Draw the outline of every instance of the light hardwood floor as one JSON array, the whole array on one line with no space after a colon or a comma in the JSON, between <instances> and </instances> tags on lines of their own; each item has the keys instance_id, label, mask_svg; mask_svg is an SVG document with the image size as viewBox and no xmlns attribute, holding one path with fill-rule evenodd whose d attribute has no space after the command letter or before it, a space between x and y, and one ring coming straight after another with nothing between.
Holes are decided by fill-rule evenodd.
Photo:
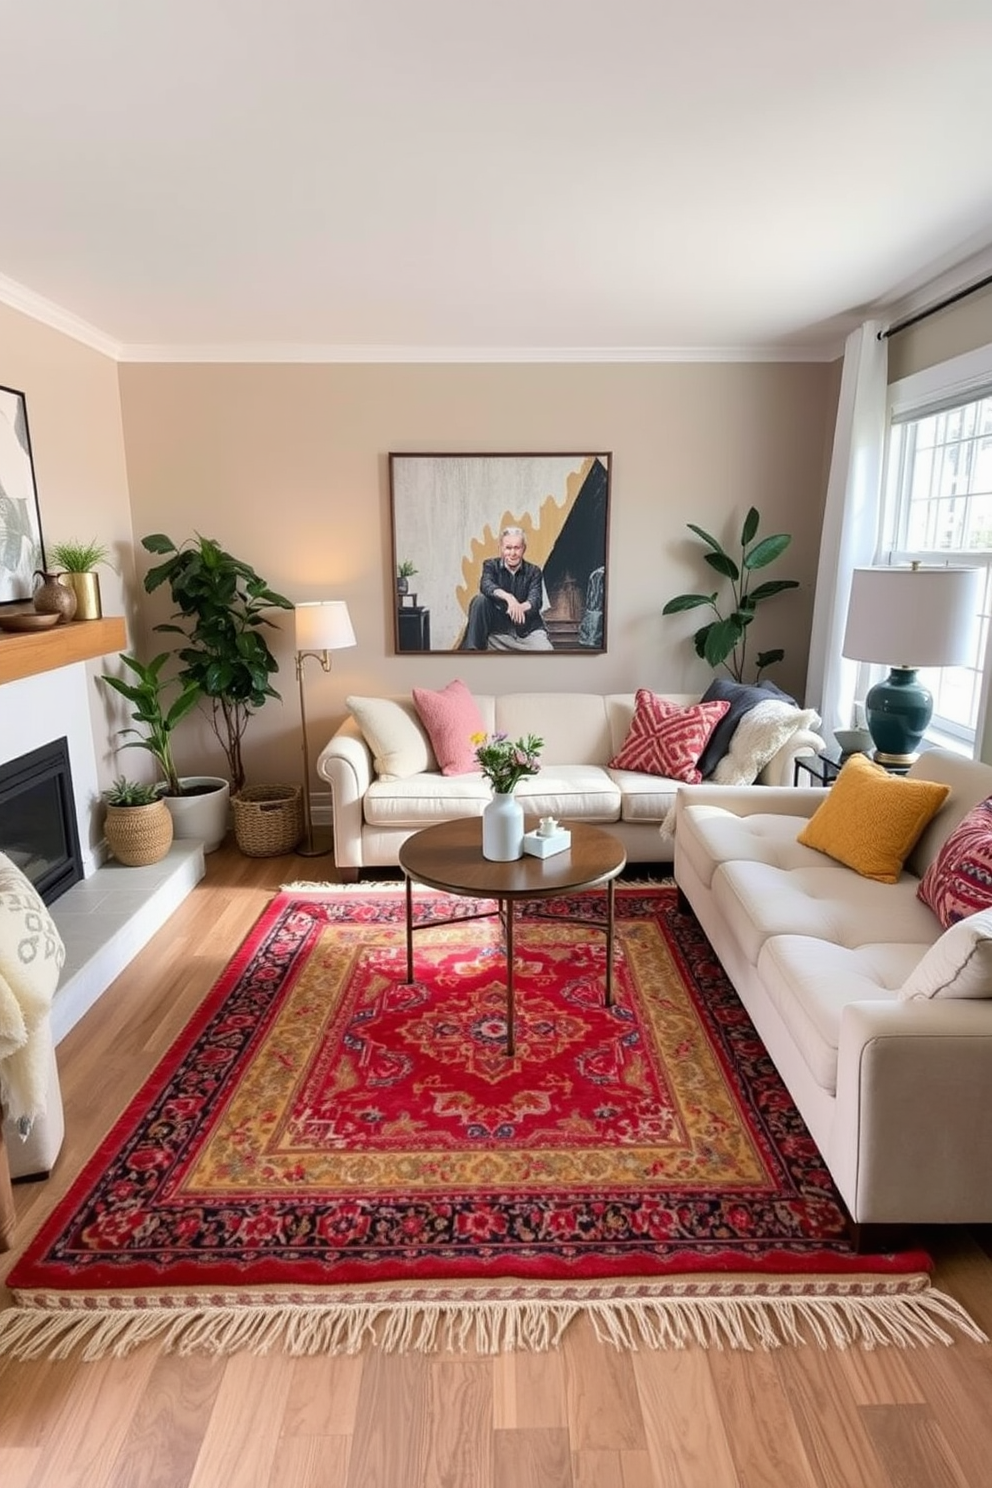
<instances>
[{"instance_id":1,"label":"light hardwood floor","mask_svg":"<svg viewBox=\"0 0 992 1488\"><path fill-rule=\"evenodd\" d=\"M371 1348L354 1357L296 1359L278 1356L178 1359L145 1347L121 1361L0 1362L0 1485L4 1488L615 1488L988 1488L992 1483L992 1347L963 1341L950 1348L827 1351L811 1348L748 1353L700 1350L619 1352L597 1343L587 1325L578 1323L558 1352L497 1357L388 1355ZM334 876L330 859L248 859L227 846L208 858L207 878L58 1049L69 1135L55 1175L45 1184L17 1185L18 1244L27 1239L188 1017L280 882ZM958 1297L992 1334L992 1231L924 1231L920 1238L938 1259L937 1283ZM0 1257L0 1283L18 1253Z\"/></svg>"}]
</instances>

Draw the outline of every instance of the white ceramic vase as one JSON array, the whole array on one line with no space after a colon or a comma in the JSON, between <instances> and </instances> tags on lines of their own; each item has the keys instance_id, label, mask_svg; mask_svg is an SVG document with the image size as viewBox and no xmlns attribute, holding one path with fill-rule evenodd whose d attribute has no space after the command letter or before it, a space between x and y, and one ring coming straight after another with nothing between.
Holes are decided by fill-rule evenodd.
<instances>
[{"instance_id":1,"label":"white ceramic vase","mask_svg":"<svg viewBox=\"0 0 992 1488\"><path fill-rule=\"evenodd\" d=\"M482 851L485 858L492 861L511 861L520 858L523 854L524 820L523 810L513 794L496 792L490 802L485 806L482 817Z\"/></svg>"}]
</instances>

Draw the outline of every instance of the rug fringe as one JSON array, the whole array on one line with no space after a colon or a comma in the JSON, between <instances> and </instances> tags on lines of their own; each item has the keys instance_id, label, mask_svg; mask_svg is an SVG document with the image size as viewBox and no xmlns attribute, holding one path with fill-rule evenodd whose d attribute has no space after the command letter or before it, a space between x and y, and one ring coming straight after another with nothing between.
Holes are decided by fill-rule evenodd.
<instances>
[{"instance_id":1,"label":"rug fringe","mask_svg":"<svg viewBox=\"0 0 992 1488\"><path fill-rule=\"evenodd\" d=\"M15 1307L0 1312L0 1355L21 1359L66 1359L78 1350L85 1361L124 1356L143 1343L159 1342L166 1353L227 1355L242 1351L262 1355L274 1349L296 1356L354 1354L368 1343L388 1352L462 1352L471 1348L481 1355L556 1349L573 1318L585 1312L599 1341L621 1349L682 1349L691 1344L706 1348L751 1350L816 1344L821 1348L952 1345L952 1329L977 1342L988 1343L988 1338L954 1298L931 1288L912 1295L663 1297L648 1299L590 1299L579 1301L463 1300L347 1303L315 1300L223 1305L147 1301L139 1306Z\"/></svg>"}]
</instances>

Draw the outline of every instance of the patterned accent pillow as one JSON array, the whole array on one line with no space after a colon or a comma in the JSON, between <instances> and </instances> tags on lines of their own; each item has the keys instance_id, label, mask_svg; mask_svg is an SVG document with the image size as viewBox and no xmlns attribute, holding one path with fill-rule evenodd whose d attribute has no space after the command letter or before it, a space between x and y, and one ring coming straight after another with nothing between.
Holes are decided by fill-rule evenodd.
<instances>
[{"instance_id":1,"label":"patterned accent pillow","mask_svg":"<svg viewBox=\"0 0 992 1488\"><path fill-rule=\"evenodd\" d=\"M725 700L681 706L658 696L646 689L639 689L636 694L634 715L626 738L617 755L609 761L609 768L633 770L687 783L698 783L702 778L697 762L712 732L730 706Z\"/></svg>"},{"instance_id":2,"label":"patterned accent pillow","mask_svg":"<svg viewBox=\"0 0 992 1488\"><path fill-rule=\"evenodd\" d=\"M863 755L854 755L845 763L830 790L796 840L825 854L866 877L882 883L897 883L905 859L949 793L949 785L890 774Z\"/></svg>"},{"instance_id":3,"label":"patterned accent pillow","mask_svg":"<svg viewBox=\"0 0 992 1488\"><path fill-rule=\"evenodd\" d=\"M921 881L917 891L919 898L932 909L945 929L964 918L992 906L992 796L973 807L950 834Z\"/></svg>"},{"instance_id":4,"label":"patterned accent pillow","mask_svg":"<svg viewBox=\"0 0 992 1488\"><path fill-rule=\"evenodd\" d=\"M411 695L444 776L471 773L479 770L471 735L487 732L478 707L469 687L457 678L439 692L415 687Z\"/></svg>"}]
</instances>

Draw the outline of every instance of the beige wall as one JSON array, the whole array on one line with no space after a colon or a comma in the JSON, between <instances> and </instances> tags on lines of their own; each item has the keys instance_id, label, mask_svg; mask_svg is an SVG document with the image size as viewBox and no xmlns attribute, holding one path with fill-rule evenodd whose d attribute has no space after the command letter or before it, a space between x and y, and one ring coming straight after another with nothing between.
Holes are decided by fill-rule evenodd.
<instances>
[{"instance_id":1,"label":"beige wall","mask_svg":"<svg viewBox=\"0 0 992 1488\"><path fill-rule=\"evenodd\" d=\"M196 531L217 538L291 598L346 598L359 640L356 649L336 653L330 678L313 665L306 675L312 744L319 746L343 717L348 692L408 692L413 684L439 688L457 675L477 691L703 689L713 675L691 650L692 615L662 620L662 603L681 590L707 587L700 546L685 530L690 519L731 543L750 503L763 513L763 532L790 531L794 545L773 574L800 579L802 589L774 600L755 629L757 645L785 645L787 662L774 673L781 685L802 693L826 472L837 394L836 364L518 366L132 365L119 367L131 510L136 538L161 529L178 542ZM609 649L603 656L393 655L388 452L537 450L612 451ZM284 704L270 703L253 722L245 747L250 781L299 778L299 714L290 622L273 637ZM200 729L182 739L181 769L219 769L220 760L210 735ZM166 616L167 597L146 598L148 625ZM141 572L152 561L139 549ZM159 642L146 631L144 648Z\"/></svg>"},{"instance_id":2,"label":"beige wall","mask_svg":"<svg viewBox=\"0 0 992 1488\"><path fill-rule=\"evenodd\" d=\"M15 310L0 304L0 382L25 394L44 542L97 539L112 549L114 569L100 568L102 602L106 614L128 613L127 601L134 598L133 538L125 468L117 364L105 356ZM102 663L87 664L87 682L101 785L105 785L127 762L114 754L108 699L96 679Z\"/></svg>"},{"instance_id":3,"label":"beige wall","mask_svg":"<svg viewBox=\"0 0 992 1488\"><path fill-rule=\"evenodd\" d=\"M992 343L992 285L936 313L921 322L889 337L888 379L890 383L964 353Z\"/></svg>"}]
</instances>

